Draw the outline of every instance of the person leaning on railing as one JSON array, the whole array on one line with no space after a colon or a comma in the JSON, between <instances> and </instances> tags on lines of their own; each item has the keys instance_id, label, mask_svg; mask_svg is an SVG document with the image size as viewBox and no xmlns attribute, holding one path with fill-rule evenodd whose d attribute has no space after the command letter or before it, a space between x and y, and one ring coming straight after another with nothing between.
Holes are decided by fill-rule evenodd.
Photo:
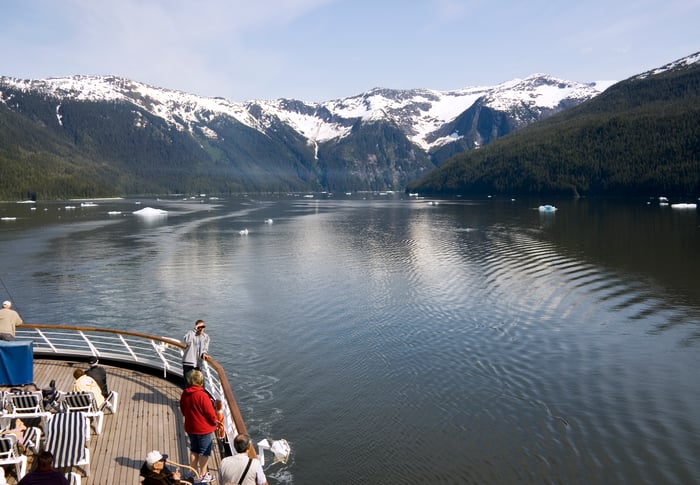
<instances>
[{"instance_id":1,"label":"person leaning on railing","mask_svg":"<svg viewBox=\"0 0 700 485\"><path fill-rule=\"evenodd\" d=\"M207 358L210 339L205 332L205 322L201 319L196 321L193 329L191 329L184 335L183 340L186 346L182 354L183 377L187 386L188 380L188 373L194 369L201 370L203 363Z\"/></svg>"},{"instance_id":2,"label":"person leaning on railing","mask_svg":"<svg viewBox=\"0 0 700 485\"><path fill-rule=\"evenodd\" d=\"M9 341L13 341L15 338L15 330L17 325L22 325L23 322L17 311L11 309L12 304L9 300L4 301L0 310L0 340Z\"/></svg>"}]
</instances>

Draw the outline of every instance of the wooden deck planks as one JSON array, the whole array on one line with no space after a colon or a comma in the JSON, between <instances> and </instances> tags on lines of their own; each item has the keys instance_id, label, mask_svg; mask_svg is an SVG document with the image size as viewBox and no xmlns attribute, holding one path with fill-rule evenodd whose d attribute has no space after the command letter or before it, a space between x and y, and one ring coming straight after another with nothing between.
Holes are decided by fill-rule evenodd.
<instances>
[{"instance_id":1,"label":"wooden deck planks","mask_svg":"<svg viewBox=\"0 0 700 485\"><path fill-rule=\"evenodd\" d=\"M92 433L89 446L91 455L90 476L82 479L82 485L139 484L139 471L148 452L155 449L169 455L169 460L183 464L189 464L187 439L178 405L182 388L164 379L135 371L104 365L107 370L109 387L119 393L117 415L105 414L101 436ZM46 388L53 378L59 390L70 391L72 387L74 369L78 367L85 368L85 363L36 359L34 363L34 381L41 388ZM220 459L216 442L209 464L209 471L216 476ZM182 470L184 476L188 471ZM7 390L7 386L0 389Z\"/></svg>"}]
</instances>

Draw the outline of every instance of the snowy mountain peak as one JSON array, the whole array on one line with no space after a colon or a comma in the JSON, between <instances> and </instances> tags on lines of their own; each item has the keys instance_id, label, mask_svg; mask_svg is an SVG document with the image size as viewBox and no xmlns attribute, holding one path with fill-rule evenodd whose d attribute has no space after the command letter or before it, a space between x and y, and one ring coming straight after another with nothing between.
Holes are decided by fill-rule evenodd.
<instances>
[{"instance_id":1,"label":"snowy mountain peak","mask_svg":"<svg viewBox=\"0 0 700 485\"><path fill-rule=\"evenodd\" d=\"M502 111L516 111L525 107L536 112L550 111L584 101L603 91L599 86L566 81L542 74L535 74L524 79L517 79L491 87L471 87L450 91L423 89L398 90L378 87L352 97L317 103L286 99L252 101L236 103L220 98L204 97L173 90L159 88L116 76L76 76L35 80L24 80L6 77L0 77L0 99L6 103L12 102L2 94L3 88L11 87L22 92L36 91L59 100L67 98L83 101L101 101L130 103L165 120L180 131L192 131L197 128L211 138L217 138L217 132L207 125L216 117L226 116L263 133L275 123L282 122L314 144L347 136L358 121L365 122L390 121L400 128L410 140L426 151L437 144L443 144L451 139L437 140L435 133L481 99L491 109Z\"/></svg>"}]
</instances>

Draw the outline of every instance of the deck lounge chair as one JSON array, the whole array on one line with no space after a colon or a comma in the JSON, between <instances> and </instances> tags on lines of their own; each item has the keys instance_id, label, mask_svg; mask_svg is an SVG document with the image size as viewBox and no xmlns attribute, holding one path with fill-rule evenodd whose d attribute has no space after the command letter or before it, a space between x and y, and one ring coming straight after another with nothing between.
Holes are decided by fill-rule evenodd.
<instances>
[{"instance_id":1,"label":"deck lounge chair","mask_svg":"<svg viewBox=\"0 0 700 485\"><path fill-rule=\"evenodd\" d=\"M66 473L66 478L68 481L69 485L81 485L82 479L81 481L81 477L78 473L72 472L68 472L70 473Z\"/></svg>"},{"instance_id":2,"label":"deck lounge chair","mask_svg":"<svg viewBox=\"0 0 700 485\"><path fill-rule=\"evenodd\" d=\"M118 394L115 390L111 390L100 408L101 411L108 411L112 414L116 414L117 410L118 402Z\"/></svg>"},{"instance_id":3,"label":"deck lounge chair","mask_svg":"<svg viewBox=\"0 0 700 485\"><path fill-rule=\"evenodd\" d=\"M62 412L51 415L47 420L46 427L46 436L44 449L52 453L54 457L54 467L69 472L75 467L82 468L85 476L89 476L90 456L88 445L90 437L90 422L85 412Z\"/></svg>"},{"instance_id":4,"label":"deck lounge chair","mask_svg":"<svg viewBox=\"0 0 700 485\"><path fill-rule=\"evenodd\" d=\"M13 465L16 467L17 481L21 480L26 473L27 463L27 457L19 452L16 445L17 437L13 434L6 434L4 435L0 435L0 466L9 465Z\"/></svg>"},{"instance_id":5,"label":"deck lounge chair","mask_svg":"<svg viewBox=\"0 0 700 485\"><path fill-rule=\"evenodd\" d=\"M92 392L78 391L80 392L72 392L64 393L60 401L63 407L66 412L81 412L85 413L87 417L91 418L95 432L98 436L101 433L104 414L102 410L98 409L97 403Z\"/></svg>"},{"instance_id":6,"label":"deck lounge chair","mask_svg":"<svg viewBox=\"0 0 700 485\"><path fill-rule=\"evenodd\" d=\"M40 418L43 426L50 413L45 411L43 405L43 399L41 391L20 391L18 392L7 392L4 396L4 406L2 414L0 414L0 418L5 418L9 419L18 418L24 421L34 418Z\"/></svg>"},{"instance_id":7,"label":"deck lounge chair","mask_svg":"<svg viewBox=\"0 0 700 485\"><path fill-rule=\"evenodd\" d=\"M42 432L40 428L36 427L28 427L24 430L22 438L22 442L26 450L32 450L35 456L39 454L41 450L42 440Z\"/></svg>"}]
</instances>

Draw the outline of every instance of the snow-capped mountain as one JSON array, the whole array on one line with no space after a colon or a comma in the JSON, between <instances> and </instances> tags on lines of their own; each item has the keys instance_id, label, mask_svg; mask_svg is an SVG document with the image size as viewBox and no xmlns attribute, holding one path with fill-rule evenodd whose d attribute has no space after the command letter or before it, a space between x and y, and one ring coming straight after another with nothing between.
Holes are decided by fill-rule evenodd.
<instances>
[{"instance_id":1,"label":"snow-capped mountain","mask_svg":"<svg viewBox=\"0 0 700 485\"><path fill-rule=\"evenodd\" d=\"M57 103L56 122L60 124L60 100L70 98L80 101L131 103L165 120L179 130L191 131L208 123L218 116L230 116L245 125L264 133L276 118L312 142L319 143L348 136L356 121L390 121L396 123L411 141L426 151L455 141L455 135L434 137L441 128L455 119L478 101L495 111L513 113L515 125L523 126L539 119L537 115L549 114L589 99L603 91L610 83L597 83L585 84L557 79L543 74L537 74L524 79L517 79L492 87L473 87L444 92L426 89L398 90L376 88L368 92L352 97L320 103L310 103L288 99L260 100L236 103L220 98L212 98L156 87L117 77L78 76L37 80L23 80L5 77L0 77L0 89L11 87L24 92L35 92L54 97ZM1 101L12 107L12 94L0 96ZM218 137L216 131L205 130L210 137Z\"/></svg>"},{"instance_id":2,"label":"snow-capped mountain","mask_svg":"<svg viewBox=\"0 0 700 485\"><path fill-rule=\"evenodd\" d=\"M183 171L193 180L204 177L225 184L219 190L268 190L271 183L275 191L302 188L334 190L353 189L400 189L408 181L422 175L456 153L481 146L540 119L587 100L602 92L610 83L578 83L538 74L489 87L472 87L446 92L427 89L400 90L376 88L356 96L319 103L288 99L254 100L239 103L156 87L114 76L80 76L34 80L0 77L0 107L63 138L91 160L109 160L108 167L122 178L139 178L140 182L118 189L126 192L142 191L141 183L150 175L141 173L146 166L178 167L177 180L184 180ZM188 191L190 182L174 188L163 176L149 191Z\"/></svg>"}]
</instances>

